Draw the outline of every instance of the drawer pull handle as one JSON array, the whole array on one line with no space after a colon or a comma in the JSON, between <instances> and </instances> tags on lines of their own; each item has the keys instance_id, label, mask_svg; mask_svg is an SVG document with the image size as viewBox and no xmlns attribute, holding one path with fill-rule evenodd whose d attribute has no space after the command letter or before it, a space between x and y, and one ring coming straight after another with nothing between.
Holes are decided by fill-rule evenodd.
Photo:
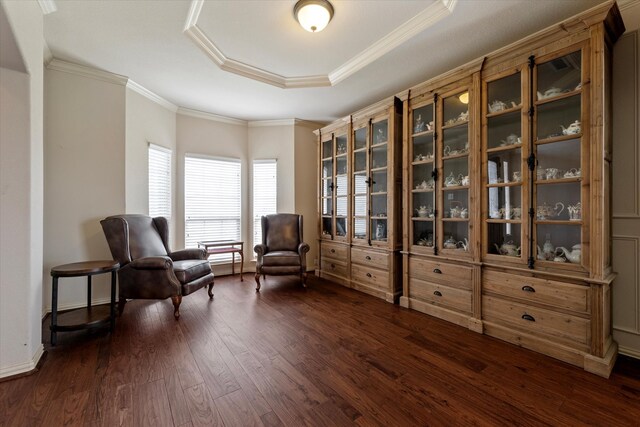
<instances>
[{"instance_id":1,"label":"drawer pull handle","mask_svg":"<svg viewBox=\"0 0 640 427\"><path fill-rule=\"evenodd\" d=\"M365 258L366 260L370 261L371 259L371 257L367 255Z\"/></svg>"},{"instance_id":2,"label":"drawer pull handle","mask_svg":"<svg viewBox=\"0 0 640 427\"><path fill-rule=\"evenodd\" d=\"M442 274L442 271L438 268L436 268L432 271L437 274Z\"/></svg>"},{"instance_id":3,"label":"drawer pull handle","mask_svg":"<svg viewBox=\"0 0 640 427\"><path fill-rule=\"evenodd\" d=\"M526 313L522 315L522 319L525 320L533 322L535 322L535 318L534 317Z\"/></svg>"},{"instance_id":4,"label":"drawer pull handle","mask_svg":"<svg viewBox=\"0 0 640 427\"><path fill-rule=\"evenodd\" d=\"M369 279L370 278L372 277L371 273L366 273L366 275Z\"/></svg>"},{"instance_id":5,"label":"drawer pull handle","mask_svg":"<svg viewBox=\"0 0 640 427\"><path fill-rule=\"evenodd\" d=\"M522 289L523 291L528 292L535 293L535 290L532 286L526 285L522 287Z\"/></svg>"},{"instance_id":6,"label":"drawer pull handle","mask_svg":"<svg viewBox=\"0 0 640 427\"><path fill-rule=\"evenodd\" d=\"M331 249L330 251L331 253L335 253L335 249Z\"/></svg>"},{"instance_id":7,"label":"drawer pull handle","mask_svg":"<svg viewBox=\"0 0 640 427\"><path fill-rule=\"evenodd\" d=\"M442 296L442 293L439 291L434 291L434 295L440 297Z\"/></svg>"}]
</instances>

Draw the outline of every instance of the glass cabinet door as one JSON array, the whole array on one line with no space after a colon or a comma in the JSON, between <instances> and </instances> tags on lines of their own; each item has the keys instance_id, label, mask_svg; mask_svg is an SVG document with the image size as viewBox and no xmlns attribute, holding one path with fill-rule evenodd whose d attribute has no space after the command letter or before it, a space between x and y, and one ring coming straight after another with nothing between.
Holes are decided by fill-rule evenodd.
<instances>
[{"instance_id":1,"label":"glass cabinet door","mask_svg":"<svg viewBox=\"0 0 640 427\"><path fill-rule=\"evenodd\" d=\"M389 131L388 126L388 120L384 119L376 122L373 122L371 126L370 174L369 178L370 182L370 204L371 208L370 227L370 241L387 242L388 223L387 219L388 203L388 190L387 186L388 166L388 149L389 145L388 140Z\"/></svg>"},{"instance_id":2,"label":"glass cabinet door","mask_svg":"<svg viewBox=\"0 0 640 427\"><path fill-rule=\"evenodd\" d=\"M548 60L542 60L536 65L534 82L535 96L535 117L534 134L537 165L533 178L535 183L534 190L536 263L557 266L580 265L582 261L581 251L583 216L583 192L587 195L583 180L583 131L582 86L583 80L581 51L577 51Z\"/></svg>"},{"instance_id":3,"label":"glass cabinet door","mask_svg":"<svg viewBox=\"0 0 640 427\"><path fill-rule=\"evenodd\" d=\"M435 200L435 183L434 176L435 156L434 133L435 110L433 103L413 108L410 114L411 132L409 148L411 163L410 170L411 196L409 200L409 208L412 213L411 217L409 234L410 244L413 247L427 248L427 251L432 252L436 240L435 235L434 219L436 207Z\"/></svg>"},{"instance_id":4,"label":"glass cabinet door","mask_svg":"<svg viewBox=\"0 0 640 427\"><path fill-rule=\"evenodd\" d=\"M328 135L329 139L323 139L321 143L321 204L321 216L322 220L321 229L321 236L324 238L333 238L333 196L334 182L333 178L334 174L333 167L334 163L333 158L334 153L333 146L334 141L332 135Z\"/></svg>"},{"instance_id":5,"label":"glass cabinet door","mask_svg":"<svg viewBox=\"0 0 640 427\"><path fill-rule=\"evenodd\" d=\"M523 187L523 183L528 176L525 166L528 153L523 147L523 138L526 138L526 124L522 124L522 75L521 72L486 82L483 110L485 114L484 153L483 171L485 203L483 210L483 216L485 223L483 249L486 254L521 260L524 260L524 232L523 221L527 208Z\"/></svg>"},{"instance_id":6,"label":"glass cabinet door","mask_svg":"<svg viewBox=\"0 0 640 427\"><path fill-rule=\"evenodd\" d=\"M354 243L361 242L367 242L368 230L368 219L369 204L368 200L369 196L368 191L368 166L369 160L367 138L367 127L364 126L353 130L353 169L352 193L353 195L353 224L352 228L353 232L352 237Z\"/></svg>"},{"instance_id":7,"label":"glass cabinet door","mask_svg":"<svg viewBox=\"0 0 640 427\"><path fill-rule=\"evenodd\" d=\"M469 246L469 220L470 216L469 207L470 172L469 155L470 150L469 127L469 93L465 90L442 99L442 112L441 135L438 139L441 159L441 176L439 180L439 187L441 191L439 207L439 216L442 226L442 232L438 239L440 249L450 253L467 253Z\"/></svg>"},{"instance_id":8,"label":"glass cabinet door","mask_svg":"<svg viewBox=\"0 0 640 427\"><path fill-rule=\"evenodd\" d=\"M334 189L335 199L335 236L341 238L346 238L347 234L348 200L348 142L347 135L340 135L335 137L335 142L336 152L335 161L336 165Z\"/></svg>"}]
</instances>

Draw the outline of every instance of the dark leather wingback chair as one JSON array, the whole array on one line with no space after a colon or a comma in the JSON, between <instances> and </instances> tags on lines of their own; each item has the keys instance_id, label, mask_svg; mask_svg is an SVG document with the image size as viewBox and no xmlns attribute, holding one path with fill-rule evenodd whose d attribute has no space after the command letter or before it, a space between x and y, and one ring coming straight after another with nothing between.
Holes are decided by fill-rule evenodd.
<instances>
[{"instance_id":1,"label":"dark leather wingback chair","mask_svg":"<svg viewBox=\"0 0 640 427\"><path fill-rule=\"evenodd\" d=\"M258 244L253 248L257 255L256 272L255 279L257 283L256 291L260 291L260 276L273 275L300 275L303 286L306 286L306 254L310 248L308 244L303 242L303 219L301 215L293 214L273 214L261 217L262 233L262 244Z\"/></svg>"},{"instance_id":2,"label":"dark leather wingback chair","mask_svg":"<svg viewBox=\"0 0 640 427\"><path fill-rule=\"evenodd\" d=\"M162 217L151 218L145 215L129 214L106 217L101 223L113 257L119 262L121 267L118 271L119 287L119 310L121 315L127 299L165 299L171 297L174 307L174 315L177 320L180 316L179 307L183 296L188 295L208 285L208 293L210 300L213 296L212 290L214 283L214 277L204 249L186 249L173 252L169 249L168 238L169 230L166 218Z\"/></svg>"}]
</instances>

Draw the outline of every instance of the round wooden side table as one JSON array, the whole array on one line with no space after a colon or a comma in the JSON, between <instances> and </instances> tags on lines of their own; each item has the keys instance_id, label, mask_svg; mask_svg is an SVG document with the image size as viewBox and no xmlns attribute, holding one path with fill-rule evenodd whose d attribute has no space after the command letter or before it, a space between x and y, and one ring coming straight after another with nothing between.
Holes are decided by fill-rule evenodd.
<instances>
[{"instance_id":1,"label":"round wooden side table","mask_svg":"<svg viewBox=\"0 0 640 427\"><path fill-rule=\"evenodd\" d=\"M61 331L69 331L99 327L110 323L110 329L113 333L115 326L115 304L116 272L120 266L118 262L111 260L103 260L99 261L90 261L59 265L51 269L52 283L52 306L50 331L51 329L51 345L55 346L57 342L56 332ZM58 299L58 278L63 277L80 277L87 276L87 307L68 311L58 315L57 311ZM91 276L99 274L103 274L111 272L111 298L109 307L101 306L91 307Z\"/></svg>"}]
</instances>

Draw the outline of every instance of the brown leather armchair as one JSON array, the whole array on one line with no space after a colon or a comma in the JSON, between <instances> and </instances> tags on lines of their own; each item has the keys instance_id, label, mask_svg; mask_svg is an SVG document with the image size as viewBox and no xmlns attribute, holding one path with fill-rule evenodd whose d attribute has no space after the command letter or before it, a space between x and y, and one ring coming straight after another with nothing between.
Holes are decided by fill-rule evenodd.
<instances>
[{"instance_id":1,"label":"brown leather armchair","mask_svg":"<svg viewBox=\"0 0 640 427\"><path fill-rule=\"evenodd\" d=\"M183 296L188 295L207 285L209 298L213 298L214 277L204 249L186 249L173 252L169 249L168 238L169 233L167 220L163 217L152 218L145 215L129 214L111 216L102 220L101 224L110 248L113 258L119 262L121 267L118 271L119 287L119 310L121 315L127 299L165 299L171 297L174 307L174 318L179 319L179 307Z\"/></svg>"},{"instance_id":2,"label":"brown leather armchair","mask_svg":"<svg viewBox=\"0 0 640 427\"><path fill-rule=\"evenodd\" d=\"M293 214L273 214L261 217L262 233L262 244L257 244L253 249L257 253L256 272L255 278L257 285L256 291L260 291L260 276L273 275L300 275L302 285L306 287L306 254L310 248L308 244L303 242L303 219L301 215Z\"/></svg>"}]
</instances>

